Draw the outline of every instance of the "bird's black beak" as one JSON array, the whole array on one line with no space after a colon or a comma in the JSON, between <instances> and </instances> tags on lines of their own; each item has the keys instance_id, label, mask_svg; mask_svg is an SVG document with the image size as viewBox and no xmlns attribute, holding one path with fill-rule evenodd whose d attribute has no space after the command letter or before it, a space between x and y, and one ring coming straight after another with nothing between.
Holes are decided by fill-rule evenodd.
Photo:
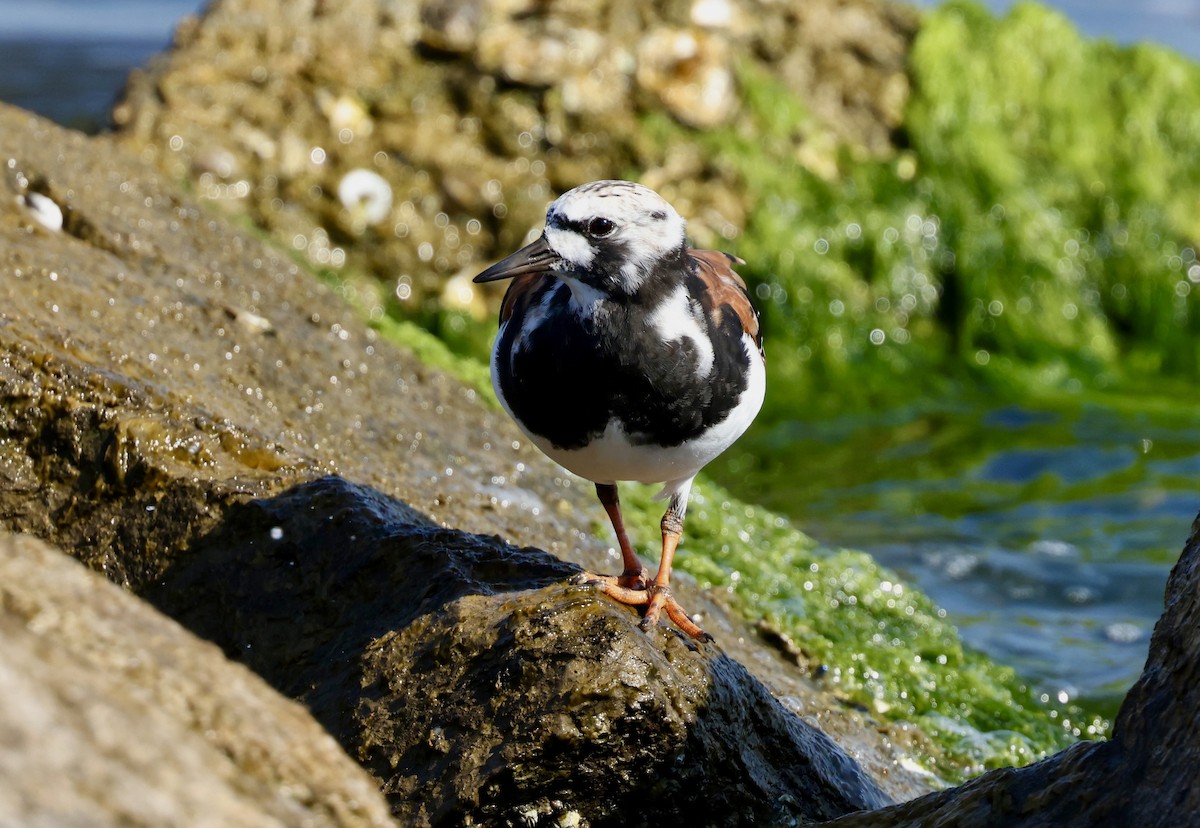
<instances>
[{"instance_id":1,"label":"bird's black beak","mask_svg":"<svg viewBox=\"0 0 1200 828\"><path fill-rule=\"evenodd\" d=\"M551 249L544 235L535 241L488 268L474 278L472 282L481 283L510 278L533 272L543 272L550 269L550 263L558 258L557 254Z\"/></svg>"}]
</instances>

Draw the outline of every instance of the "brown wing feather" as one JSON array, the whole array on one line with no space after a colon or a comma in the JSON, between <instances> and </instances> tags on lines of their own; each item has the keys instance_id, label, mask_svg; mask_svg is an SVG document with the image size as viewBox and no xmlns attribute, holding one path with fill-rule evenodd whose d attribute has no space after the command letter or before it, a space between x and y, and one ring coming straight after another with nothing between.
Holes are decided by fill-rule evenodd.
<instances>
[{"instance_id":1,"label":"brown wing feather","mask_svg":"<svg viewBox=\"0 0 1200 828\"><path fill-rule=\"evenodd\" d=\"M687 254L697 265L697 273L707 289L706 296L701 299L715 316L718 323L727 308L736 314L742 326L758 346L761 354L763 349L758 315L750 300L745 282L731 267L735 264L745 264L742 260L723 252L707 250L689 249Z\"/></svg>"}]
</instances>

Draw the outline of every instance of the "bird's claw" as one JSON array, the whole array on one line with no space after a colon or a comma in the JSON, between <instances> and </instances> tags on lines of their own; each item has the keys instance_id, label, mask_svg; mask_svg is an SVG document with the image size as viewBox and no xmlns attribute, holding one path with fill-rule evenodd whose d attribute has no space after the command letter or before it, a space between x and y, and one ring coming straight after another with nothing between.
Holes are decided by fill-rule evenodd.
<instances>
[{"instance_id":1,"label":"bird's claw","mask_svg":"<svg viewBox=\"0 0 1200 828\"><path fill-rule=\"evenodd\" d=\"M570 579L570 583L577 585L601 585L620 588L624 590L645 591L649 586L648 573L645 567L641 567L635 570L627 570L618 576L594 574L586 571L577 574Z\"/></svg>"},{"instance_id":2,"label":"bird's claw","mask_svg":"<svg viewBox=\"0 0 1200 828\"><path fill-rule=\"evenodd\" d=\"M579 573L571 579L571 583L578 585L594 585L602 592L620 603L633 606L647 606L644 616L639 625L643 631L649 631L658 624L660 615L664 612L675 626L693 639L710 642L715 639L693 622L681 605L674 598L669 586L645 582L645 571L634 574L636 580L642 582L643 586L625 586L622 581L630 578L630 572L619 576L596 575L588 572Z\"/></svg>"},{"instance_id":3,"label":"bird's claw","mask_svg":"<svg viewBox=\"0 0 1200 828\"><path fill-rule=\"evenodd\" d=\"M690 617L674 597L669 586L651 584L647 590L650 596L645 614L640 625L643 630L647 630L658 623L660 612L665 612L672 623L682 631L692 638L705 641L712 641L713 637L700 628Z\"/></svg>"}]
</instances>

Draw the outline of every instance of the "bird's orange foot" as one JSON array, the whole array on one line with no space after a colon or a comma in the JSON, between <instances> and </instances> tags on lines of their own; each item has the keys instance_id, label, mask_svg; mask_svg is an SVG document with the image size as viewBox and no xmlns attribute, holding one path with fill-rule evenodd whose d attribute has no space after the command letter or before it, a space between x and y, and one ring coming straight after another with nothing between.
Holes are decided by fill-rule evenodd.
<instances>
[{"instance_id":1,"label":"bird's orange foot","mask_svg":"<svg viewBox=\"0 0 1200 828\"><path fill-rule=\"evenodd\" d=\"M620 576L595 574L585 571L573 577L572 582L578 584L590 584L608 587L616 587L623 590L638 591L645 591L649 584L647 568L642 567L635 569L627 569ZM633 602L617 599L624 603L645 603L645 601Z\"/></svg>"},{"instance_id":2,"label":"bird's orange foot","mask_svg":"<svg viewBox=\"0 0 1200 828\"><path fill-rule=\"evenodd\" d=\"M693 638L705 641L712 641L713 637L694 623L686 612L673 596L668 585L651 584L648 589L650 596L644 616L640 625L644 631L658 623L659 614L665 611L669 619L682 631Z\"/></svg>"},{"instance_id":3,"label":"bird's orange foot","mask_svg":"<svg viewBox=\"0 0 1200 828\"><path fill-rule=\"evenodd\" d=\"M664 585L646 584L644 570L632 578L628 572L618 576L595 575L586 571L573 579L574 583L594 585L603 593L620 603L633 606L647 606L639 626L647 631L658 623L660 614L665 611L669 619L683 632L693 638L710 642L714 638L695 624L671 593L669 586ZM628 579L633 586L621 582Z\"/></svg>"}]
</instances>

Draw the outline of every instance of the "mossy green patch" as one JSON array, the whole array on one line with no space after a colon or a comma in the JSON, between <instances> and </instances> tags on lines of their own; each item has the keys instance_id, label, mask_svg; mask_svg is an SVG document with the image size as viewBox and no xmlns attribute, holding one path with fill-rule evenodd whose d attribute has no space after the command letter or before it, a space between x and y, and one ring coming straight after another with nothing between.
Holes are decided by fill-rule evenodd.
<instances>
[{"instance_id":1,"label":"mossy green patch","mask_svg":"<svg viewBox=\"0 0 1200 828\"><path fill-rule=\"evenodd\" d=\"M941 220L945 242L956 258L952 274L958 288L957 329L965 348L1007 354L1028 364L1061 361L1088 385L1095 370L1126 374L1118 359L1130 358L1135 369L1195 376L1200 364L1200 319L1194 288L1200 281L1194 246L1199 233L1200 170L1192 160L1200 156L1200 67L1162 49L1146 46L1124 49L1103 41L1083 40L1062 16L1032 4L1021 4L999 21L972 3L951 3L929 17L914 45L911 61L914 90L905 125Z\"/></svg>"},{"instance_id":2,"label":"mossy green patch","mask_svg":"<svg viewBox=\"0 0 1200 828\"><path fill-rule=\"evenodd\" d=\"M821 142L819 128L780 82L747 62L739 74L747 109L735 125L697 134L658 115L646 119L646 132L665 144L692 142L743 181L750 210L742 236L734 241L763 315L773 389L763 421L791 418L800 410L890 406L946 390L947 383L965 381L1023 394L1086 387L1111 387L1149 373L1193 377L1200 373L1200 269L1194 244L1200 233L1200 167L1191 160L1200 157L1200 67L1152 46L1126 49L1081 38L1061 16L1035 5L1021 5L1000 21L973 3L950 3L927 16L911 55L912 96L901 137L908 147L887 158L863 159L846 147L813 164L804 147Z\"/></svg>"},{"instance_id":3,"label":"mossy green patch","mask_svg":"<svg viewBox=\"0 0 1200 828\"><path fill-rule=\"evenodd\" d=\"M1078 739L1103 736L1109 724L1074 705L1051 708L1039 703L1011 669L1000 667L964 645L953 625L931 600L862 552L822 547L774 512L738 501L719 485L698 479L685 524L685 540L675 564L708 588L724 591L738 610L752 619L764 618L800 646L810 662L838 692L884 719L914 722L940 745L945 755L918 757L942 778L959 779L992 767L1027 764ZM622 487L627 523L642 549L656 548L657 539L638 529L656 526L664 505L652 500L653 486Z\"/></svg>"}]
</instances>

